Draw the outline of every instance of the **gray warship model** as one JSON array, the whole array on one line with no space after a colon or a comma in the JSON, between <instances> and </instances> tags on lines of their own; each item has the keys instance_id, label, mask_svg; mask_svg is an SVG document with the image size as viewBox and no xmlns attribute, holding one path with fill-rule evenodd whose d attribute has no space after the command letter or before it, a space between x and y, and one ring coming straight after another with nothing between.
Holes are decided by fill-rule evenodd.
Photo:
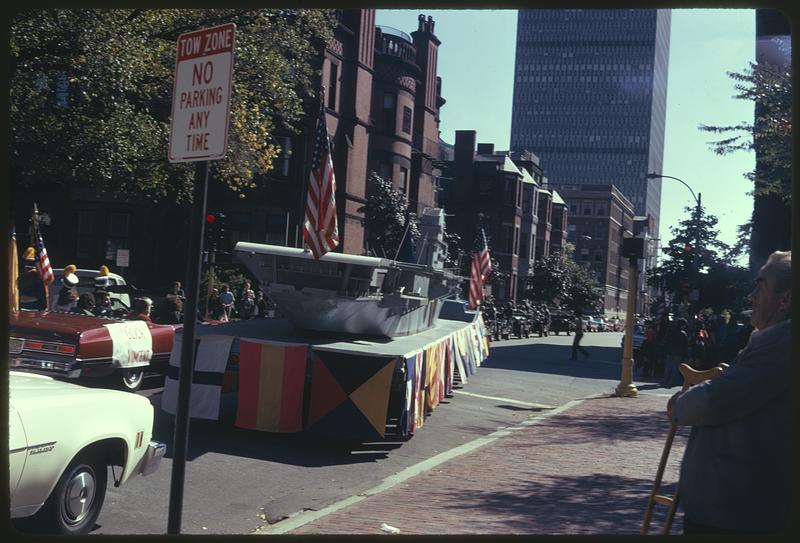
<instances>
[{"instance_id":1,"label":"gray warship model","mask_svg":"<svg viewBox=\"0 0 800 543\"><path fill-rule=\"evenodd\" d=\"M420 219L421 240L416 262L405 262L384 258L336 253L328 253L316 260L310 251L298 248L245 242L237 242L234 255L260 282L270 299L295 327L313 331L394 337L410 335L435 327L444 299L457 296L461 278L444 269L448 246L444 241L444 212L437 208L426 208Z\"/></svg>"}]
</instances>

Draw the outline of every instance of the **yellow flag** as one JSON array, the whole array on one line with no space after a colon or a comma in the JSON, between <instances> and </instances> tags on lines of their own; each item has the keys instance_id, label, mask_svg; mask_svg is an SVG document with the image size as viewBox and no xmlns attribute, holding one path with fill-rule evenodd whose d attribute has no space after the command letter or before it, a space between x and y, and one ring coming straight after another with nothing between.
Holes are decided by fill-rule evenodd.
<instances>
[{"instance_id":1,"label":"yellow flag","mask_svg":"<svg viewBox=\"0 0 800 543\"><path fill-rule=\"evenodd\" d=\"M17 246L14 226L12 223L10 235L8 255L9 269L8 279L9 283L8 294L9 292L9 308L11 312L15 313L19 311L19 296L17 280L18 276L18 261Z\"/></svg>"}]
</instances>

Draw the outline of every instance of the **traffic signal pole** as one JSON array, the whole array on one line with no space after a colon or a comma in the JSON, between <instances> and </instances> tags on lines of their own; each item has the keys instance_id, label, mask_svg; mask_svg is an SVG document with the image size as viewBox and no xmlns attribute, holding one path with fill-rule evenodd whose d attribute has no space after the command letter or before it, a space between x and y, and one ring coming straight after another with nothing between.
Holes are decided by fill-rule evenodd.
<instances>
[{"instance_id":1,"label":"traffic signal pole","mask_svg":"<svg viewBox=\"0 0 800 543\"><path fill-rule=\"evenodd\" d=\"M634 256L629 258L629 268L626 322L621 375L621 379L615 390L616 396L629 397L635 397L639 394L636 386L633 382L633 335L634 317L636 305L637 289L634 285L638 285L638 259Z\"/></svg>"}]
</instances>

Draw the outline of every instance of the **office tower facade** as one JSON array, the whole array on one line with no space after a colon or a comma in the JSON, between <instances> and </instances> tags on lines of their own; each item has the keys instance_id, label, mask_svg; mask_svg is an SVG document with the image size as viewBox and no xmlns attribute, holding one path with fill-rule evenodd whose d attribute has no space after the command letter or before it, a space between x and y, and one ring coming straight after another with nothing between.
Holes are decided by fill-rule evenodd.
<instances>
[{"instance_id":1,"label":"office tower facade","mask_svg":"<svg viewBox=\"0 0 800 543\"><path fill-rule=\"evenodd\" d=\"M614 184L633 204L637 215L651 215L659 223L661 180L646 180L647 172L662 172L670 21L670 10L626 9L519 10L511 136L511 150L530 149L540 157L542 168L554 187L564 184Z\"/></svg>"}]
</instances>

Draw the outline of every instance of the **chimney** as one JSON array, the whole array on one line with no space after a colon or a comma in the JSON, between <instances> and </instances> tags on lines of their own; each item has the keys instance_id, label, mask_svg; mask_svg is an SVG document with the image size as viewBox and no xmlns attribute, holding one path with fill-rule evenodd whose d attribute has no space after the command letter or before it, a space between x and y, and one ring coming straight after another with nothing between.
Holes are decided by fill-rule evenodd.
<instances>
[{"instance_id":1,"label":"chimney","mask_svg":"<svg viewBox=\"0 0 800 543\"><path fill-rule=\"evenodd\" d=\"M454 150L454 159L457 169L463 168L467 169L471 168L475 154L476 131L472 130L456 130Z\"/></svg>"},{"instance_id":2,"label":"chimney","mask_svg":"<svg viewBox=\"0 0 800 543\"><path fill-rule=\"evenodd\" d=\"M494 152L494 144L490 143L479 143L477 146L477 155L492 155Z\"/></svg>"}]
</instances>

